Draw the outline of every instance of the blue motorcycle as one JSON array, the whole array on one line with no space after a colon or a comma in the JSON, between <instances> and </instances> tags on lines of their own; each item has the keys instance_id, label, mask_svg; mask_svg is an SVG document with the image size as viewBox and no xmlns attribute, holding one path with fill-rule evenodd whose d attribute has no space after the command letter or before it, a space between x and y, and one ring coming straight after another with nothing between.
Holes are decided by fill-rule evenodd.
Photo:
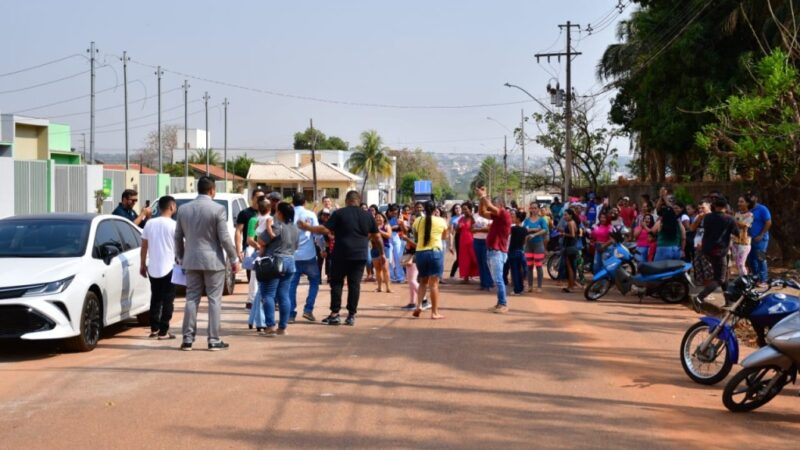
<instances>
[{"instance_id":1,"label":"blue motorcycle","mask_svg":"<svg viewBox=\"0 0 800 450\"><path fill-rule=\"evenodd\" d=\"M687 330L681 342L681 362L685 372L695 382L706 385L713 385L724 379L729 373L734 363L738 363L739 353L739 344L734 330L737 323L748 319L756 333L758 346L763 347L766 343L765 338L766 332L784 318L800 309L800 297L778 293L767 294L774 287L800 289L800 284L792 280L773 280L765 291L757 291L755 287L755 279L748 276L741 276L728 285L724 294L726 303L725 314L720 318L706 316Z\"/></svg>"},{"instance_id":2,"label":"blue motorcycle","mask_svg":"<svg viewBox=\"0 0 800 450\"><path fill-rule=\"evenodd\" d=\"M690 263L678 260L671 260L648 263L634 264L635 245L631 243L624 243L623 230L615 230L610 235L612 242L611 247L604 252L603 261L603 268L594 274L591 282L586 287L584 293L585 298L590 301L598 300L607 294L613 283L624 296L630 293L638 295L641 301L645 295L657 297L668 303L679 303L687 299L689 294L692 283L688 274L692 267Z\"/></svg>"}]
</instances>

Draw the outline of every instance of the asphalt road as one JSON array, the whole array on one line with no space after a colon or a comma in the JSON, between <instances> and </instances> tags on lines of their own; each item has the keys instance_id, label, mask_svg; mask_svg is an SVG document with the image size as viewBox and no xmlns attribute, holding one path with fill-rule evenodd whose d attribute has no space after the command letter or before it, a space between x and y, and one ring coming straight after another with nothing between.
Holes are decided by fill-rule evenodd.
<instances>
[{"instance_id":1,"label":"asphalt road","mask_svg":"<svg viewBox=\"0 0 800 450\"><path fill-rule=\"evenodd\" d=\"M301 322L290 326L288 336L268 339L247 330L244 300L245 284L237 285L238 294L225 299L222 331L231 348L224 352L205 352L205 339L199 337L195 352L178 352L179 341L148 341L147 329L130 325L111 328L95 351L85 354L63 354L53 345L2 344L0 354L0 448L190 448L721 448L795 448L800 431L800 401L794 386L757 412L741 415L730 414L720 403L722 384L711 388L694 384L683 374L677 354L681 335L698 317L685 307L613 296L598 303L587 303L578 293L567 296L550 284L543 294L510 298L510 313L498 316L485 310L494 304L492 295L477 292L476 286L448 285L442 288L445 320L415 319L398 307L407 303L407 286L395 286L395 294L364 293L356 327L331 327ZM316 311L318 318L325 315L330 292L324 287ZM179 334L181 313L176 315L173 331Z\"/></svg>"}]
</instances>

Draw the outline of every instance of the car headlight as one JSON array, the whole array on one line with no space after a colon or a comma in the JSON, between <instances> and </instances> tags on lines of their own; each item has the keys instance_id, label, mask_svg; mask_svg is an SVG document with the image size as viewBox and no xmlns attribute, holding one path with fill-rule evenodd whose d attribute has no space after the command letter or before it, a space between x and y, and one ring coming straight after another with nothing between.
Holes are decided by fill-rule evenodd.
<instances>
[{"instance_id":1,"label":"car headlight","mask_svg":"<svg viewBox=\"0 0 800 450\"><path fill-rule=\"evenodd\" d=\"M24 297L32 296L49 295L60 293L64 291L70 284L73 280L75 276L74 275L63 279L47 283L30 286L25 292Z\"/></svg>"}]
</instances>

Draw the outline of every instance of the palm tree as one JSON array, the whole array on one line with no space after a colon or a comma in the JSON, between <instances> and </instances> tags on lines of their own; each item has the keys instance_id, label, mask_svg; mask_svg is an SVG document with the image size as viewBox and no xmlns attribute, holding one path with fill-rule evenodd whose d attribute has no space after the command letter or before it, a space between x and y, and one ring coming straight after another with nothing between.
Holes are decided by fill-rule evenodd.
<instances>
[{"instance_id":1,"label":"palm tree","mask_svg":"<svg viewBox=\"0 0 800 450\"><path fill-rule=\"evenodd\" d=\"M363 173L364 178L361 190L362 198L368 179L371 177L376 178L381 175L388 176L392 174L392 166L390 158L388 155L388 147L384 147L382 139L375 130L369 130L361 133L360 137L361 143L348 159L347 164L351 172L356 173Z\"/></svg>"},{"instance_id":2,"label":"palm tree","mask_svg":"<svg viewBox=\"0 0 800 450\"><path fill-rule=\"evenodd\" d=\"M207 151L203 149L197 149L189 158L189 162L192 164L206 164L206 159ZM209 165L216 166L220 166L222 163L220 155L212 148L208 148L208 161Z\"/></svg>"}]
</instances>

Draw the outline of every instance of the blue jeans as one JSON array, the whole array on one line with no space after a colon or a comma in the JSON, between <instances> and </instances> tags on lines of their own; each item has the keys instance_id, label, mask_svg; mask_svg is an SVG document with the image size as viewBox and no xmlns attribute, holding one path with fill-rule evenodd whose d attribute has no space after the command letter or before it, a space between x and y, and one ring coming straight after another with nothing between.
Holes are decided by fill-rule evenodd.
<instances>
[{"instance_id":1,"label":"blue jeans","mask_svg":"<svg viewBox=\"0 0 800 450\"><path fill-rule=\"evenodd\" d=\"M635 256L638 263L646 263L648 260L649 246L638 246L636 247L637 253Z\"/></svg>"},{"instance_id":2,"label":"blue jeans","mask_svg":"<svg viewBox=\"0 0 800 450\"><path fill-rule=\"evenodd\" d=\"M391 241L391 250L392 256L391 260L390 275L391 280L400 283L405 282L405 274L403 266L401 264L402 257L404 252L405 246L397 234L393 234Z\"/></svg>"},{"instance_id":3,"label":"blue jeans","mask_svg":"<svg viewBox=\"0 0 800 450\"><path fill-rule=\"evenodd\" d=\"M259 282L257 285L255 296L254 296L248 320L248 324L256 327L257 328L266 328L264 310L262 306L262 302L260 292ZM252 276L255 277L255 272L253 272Z\"/></svg>"},{"instance_id":4,"label":"blue jeans","mask_svg":"<svg viewBox=\"0 0 800 450\"><path fill-rule=\"evenodd\" d=\"M659 261L668 260L681 260L681 250L680 246L666 246L664 247L657 247L654 259L655 262Z\"/></svg>"},{"instance_id":5,"label":"blue jeans","mask_svg":"<svg viewBox=\"0 0 800 450\"><path fill-rule=\"evenodd\" d=\"M474 239L473 245L479 269L480 287L488 289L494 287L494 283L489 268L487 260L487 254L486 239ZM502 279L502 267L500 273Z\"/></svg>"},{"instance_id":6,"label":"blue jeans","mask_svg":"<svg viewBox=\"0 0 800 450\"><path fill-rule=\"evenodd\" d=\"M309 290L304 309L304 313L309 313L313 312L321 281L321 277L318 263L316 257L311 260L295 261L296 270L293 275L290 286L291 318L296 317L297 301L297 288L303 275L307 276L309 283Z\"/></svg>"},{"instance_id":7,"label":"blue jeans","mask_svg":"<svg viewBox=\"0 0 800 450\"><path fill-rule=\"evenodd\" d=\"M595 249L593 265L593 270L592 268L594 274L598 273L600 270L604 268L603 261L603 256L604 252L602 244L595 244Z\"/></svg>"},{"instance_id":8,"label":"blue jeans","mask_svg":"<svg viewBox=\"0 0 800 450\"><path fill-rule=\"evenodd\" d=\"M289 294L291 282L293 278L295 270L295 265L293 257L284 257L284 267L286 272L278 278L273 279L266 282L259 282L259 295L261 299L265 317L266 326L271 327L275 326L275 305L277 300L279 307L279 320L278 327L282 329L287 329L290 313L290 301Z\"/></svg>"},{"instance_id":9,"label":"blue jeans","mask_svg":"<svg viewBox=\"0 0 800 450\"><path fill-rule=\"evenodd\" d=\"M525 279L527 271L527 262L523 250L519 249L520 250L514 250L509 252L508 257L514 292L516 294L522 293L524 290L523 280Z\"/></svg>"},{"instance_id":10,"label":"blue jeans","mask_svg":"<svg viewBox=\"0 0 800 450\"><path fill-rule=\"evenodd\" d=\"M487 257L488 267L492 278L497 288L497 297L499 305L506 306L507 302L506 287L502 280L503 274L503 268L508 258L508 254L507 253L495 250L489 250L487 253Z\"/></svg>"},{"instance_id":11,"label":"blue jeans","mask_svg":"<svg viewBox=\"0 0 800 450\"><path fill-rule=\"evenodd\" d=\"M766 254L769 242L769 237L764 237L759 243L752 239L751 250L747 258L747 264L750 268L753 275L757 275L761 282L766 282L768 279L768 267L766 258Z\"/></svg>"}]
</instances>

